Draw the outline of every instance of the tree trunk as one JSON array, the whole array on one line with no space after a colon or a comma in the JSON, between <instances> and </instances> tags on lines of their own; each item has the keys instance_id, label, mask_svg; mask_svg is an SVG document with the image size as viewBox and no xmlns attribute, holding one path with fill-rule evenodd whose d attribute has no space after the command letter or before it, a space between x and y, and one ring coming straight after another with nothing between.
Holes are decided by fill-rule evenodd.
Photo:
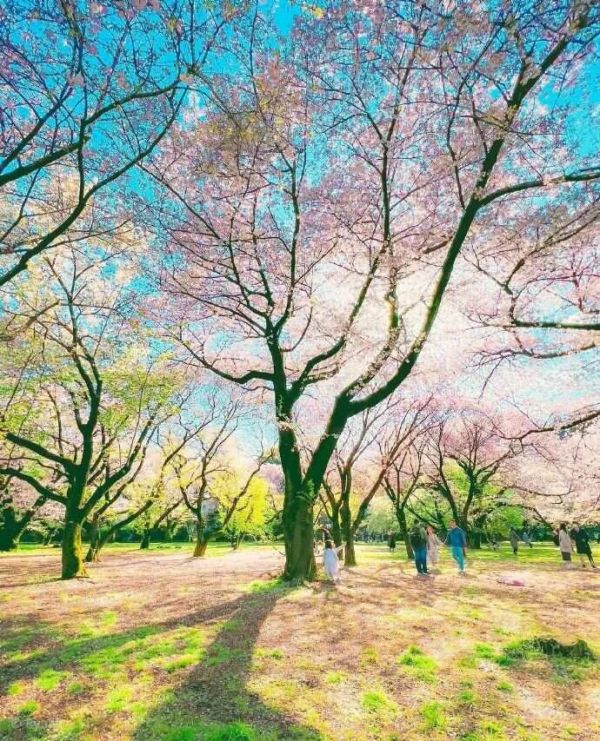
<instances>
[{"instance_id":1,"label":"tree trunk","mask_svg":"<svg viewBox=\"0 0 600 741\"><path fill-rule=\"evenodd\" d=\"M284 533L286 557L286 563L284 573L284 579L288 581L299 582L306 580L313 581L316 576L316 565L314 553L313 504L304 497L296 497L289 507L284 508L282 520Z\"/></svg>"},{"instance_id":2,"label":"tree trunk","mask_svg":"<svg viewBox=\"0 0 600 741\"><path fill-rule=\"evenodd\" d=\"M82 548L82 523L67 519L65 523L62 544L62 579L68 579L88 576L83 559Z\"/></svg>"},{"instance_id":3,"label":"tree trunk","mask_svg":"<svg viewBox=\"0 0 600 741\"><path fill-rule=\"evenodd\" d=\"M353 567L357 565L354 543L354 531L349 500L349 492L343 496L340 512L341 525L343 536L343 541L345 542L344 555L344 562L345 566Z\"/></svg>"},{"instance_id":4,"label":"tree trunk","mask_svg":"<svg viewBox=\"0 0 600 741\"><path fill-rule=\"evenodd\" d=\"M28 520L22 527L20 522L16 519L14 508L9 505L2 508L2 524L0 527L0 551L7 551L16 550L18 546L20 536L28 523Z\"/></svg>"},{"instance_id":5,"label":"tree trunk","mask_svg":"<svg viewBox=\"0 0 600 741\"><path fill-rule=\"evenodd\" d=\"M90 524L89 531L89 547L85 559L86 563L96 562L98 559L98 544L100 537L99 516L94 516Z\"/></svg>"},{"instance_id":6,"label":"tree trunk","mask_svg":"<svg viewBox=\"0 0 600 741\"><path fill-rule=\"evenodd\" d=\"M0 551L11 551L17 549L19 540L20 532L11 527L5 522L0 529Z\"/></svg>"},{"instance_id":7,"label":"tree trunk","mask_svg":"<svg viewBox=\"0 0 600 741\"><path fill-rule=\"evenodd\" d=\"M140 545L140 549L149 549L150 545L151 533L151 528L146 528L143 533L142 539Z\"/></svg>"},{"instance_id":8,"label":"tree trunk","mask_svg":"<svg viewBox=\"0 0 600 741\"><path fill-rule=\"evenodd\" d=\"M195 548L193 553L193 557L203 557L206 553L209 538L205 530L204 524L202 520L198 520L196 524L196 541Z\"/></svg>"},{"instance_id":9,"label":"tree trunk","mask_svg":"<svg viewBox=\"0 0 600 741\"><path fill-rule=\"evenodd\" d=\"M467 544L469 548L476 549L481 549L481 533L476 530L466 530L466 536Z\"/></svg>"},{"instance_id":10,"label":"tree trunk","mask_svg":"<svg viewBox=\"0 0 600 741\"><path fill-rule=\"evenodd\" d=\"M410 541L405 512L403 507L396 507L396 517L398 522L401 540L404 540L407 556L411 561L414 557L414 553Z\"/></svg>"},{"instance_id":11,"label":"tree trunk","mask_svg":"<svg viewBox=\"0 0 600 741\"><path fill-rule=\"evenodd\" d=\"M336 547L339 547L343 542L342 532L340 524L339 515L339 509L334 509L332 512L332 520L331 535L333 540Z\"/></svg>"},{"instance_id":12,"label":"tree trunk","mask_svg":"<svg viewBox=\"0 0 600 741\"><path fill-rule=\"evenodd\" d=\"M355 550L354 537L354 533L351 527L346 536L346 540L344 550L344 562L345 566L352 567L357 565Z\"/></svg>"}]
</instances>

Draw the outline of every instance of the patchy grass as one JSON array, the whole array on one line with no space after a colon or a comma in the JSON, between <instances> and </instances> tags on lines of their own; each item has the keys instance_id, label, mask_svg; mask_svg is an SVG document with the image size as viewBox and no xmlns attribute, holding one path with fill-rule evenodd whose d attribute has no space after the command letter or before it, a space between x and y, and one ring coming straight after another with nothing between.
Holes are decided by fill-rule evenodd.
<instances>
[{"instance_id":1,"label":"patchy grass","mask_svg":"<svg viewBox=\"0 0 600 741\"><path fill-rule=\"evenodd\" d=\"M437 662L431 657L426 655L418 646L410 645L402 655L397 658L398 665L407 673L418 679L428 683L436 682Z\"/></svg>"},{"instance_id":2,"label":"patchy grass","mask_svg":"<svg viewBox=\"0 0 600 741\"><path fill-rule=\"evenodd\" d=\"M443 552L439 576L419 581L402 551L390 555L385 546L358 547L359 566L343 574L342 584L335 589L322 582L291 588L278 579L282 560L268 545L232 553L224 546L213 548L208 559L191 559L187 545L141 552L130 546L108 547L101 563L91 566L92 579L65 583L57 580L57 549L32 549L0 560L0 720L1 740L161 741L341 741L459 739L466 741L600 738L600 575L580 570L562 571L553 546L522 550L516 560L508 551L470 553L467 579L458 578L447 552ZM575 655L548 652L552 639L564 644L586 640L592 653ZM524 588L509 586L515 575L526 584Z\"/></svg>"}]
</instances>

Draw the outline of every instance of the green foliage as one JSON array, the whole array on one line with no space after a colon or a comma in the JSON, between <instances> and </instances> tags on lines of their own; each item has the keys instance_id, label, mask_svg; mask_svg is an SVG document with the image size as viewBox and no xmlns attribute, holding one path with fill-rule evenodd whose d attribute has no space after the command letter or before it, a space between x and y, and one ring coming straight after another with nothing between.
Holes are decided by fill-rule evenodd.
<instances>
[{"instance_id":1,"label":"green foliage","mask_svg":"<svg viewBox=\"0 0 600 741\"><path fill-rule=\"evenodd\" d=\"M364 528L370 533L377 535L384 535L391 531L396 531L398 527L398 523L396 518L390 501L386 498L380 498L372 501L366 516L363 522Z\"/></svg>"}]
</instances>

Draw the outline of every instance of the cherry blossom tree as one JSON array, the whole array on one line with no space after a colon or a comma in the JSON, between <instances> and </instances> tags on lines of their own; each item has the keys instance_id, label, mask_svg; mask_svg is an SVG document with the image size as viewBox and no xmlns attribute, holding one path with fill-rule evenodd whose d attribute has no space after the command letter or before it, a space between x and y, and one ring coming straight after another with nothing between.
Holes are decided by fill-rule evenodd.
<instances>
[{"instance_id":1,"label":"cherry blossom tree","mask_svg":"<svg viewBox=\"0 0 600 741\"><path fill-rule=\"evenodd\" d=\"M163 322L164 330L181 345L190 361L237 385L271 392L285 482L283 521L286 552L285 578L300 579L313 576L313 508L340 437L351 419L384 401L408 381L432 332L463 248L488 242L487 224L503 221L518 229L525 218L519 207L541 191L548 200L574 196L600 174L575 147L557 154L570 126L567 112L583 103L579 88L589 84L600 20L598 9L584 2L559 8L553 3L462 6L449 12L445 3L341 2L318 12L301 12L288 44L275 53L267 17L256 12L249 36L233 47L229 69L211 87L195 126L171 136L161 155L143 166L157 181L157 217L167 236L161 284L173 321ZM329 401L330 411L319 441L306 465L300 457L296 424L306 399L319 392ZM560 96L560 106L545 105L548 96Z\"/></svg>"},{"instance_id":2,"label":"cherry blossom tree","mask_svg":"<svg viewBox=\"0 0 600 741\"><path fill-rule=\"evenodd\" d=\"M346 566L356 566L356 560L354 542L356 533L362 525L371 503L377 494L384 490L386 480L394 466L401 465L409 450L425 432L432 417L430 406L431 399L426 398L404 407L393 401L374 410L369 409L349 423L332 458L334 476L326 475L324 479L322 500L329 518L332 522L332 535L345 543L344 556Z\"/></svg>"},{"instance_id":3,"label":"cherry blossom tree","mask_svg":"<svg viewBox=\"0 0 600 741\"><path fill-rule=\"evenodd\" d=\"M4 449L10 444L10 456L0 462L0 475L18 480L46 499L63 505L65 520L62 548L62 577L86 576L81 549L82 528L95 509L110 504L136 476L157 426L172 414L171 402L180 380L159 361L142 353L129 316L133 296L115 274L104 275L108 263L100 251L87 258L71 248L44 258L38 265L39 288L37 296L29 296L23 311L27 311L32 301L55 303L54 309L37 316L25 334L21 334L11 345L25 362L11 368L11 358L4 358L12 381L0 421Z\"/></svg>"},{"instance_id":4,"label":"cherry blossom tree","mask_svg":"<svg viewBox=\"0 0 600 741\"><path fill-rule=\"evenodd\" d=\"M158 0L105 0L101 3L81 0L13 1L0 8L0 192L3 206L0 212L0 287L25 270L35 257L60 244L74 243L94 235L99 238L109 230L131 222L131 211L114 205L126 189L132 198L140 179L132 170L154 151L179 115L192 82L200 86L202 70L229 20L244 8L234 9L231 3L175 4Z\"/></svg>"}]
</instances>

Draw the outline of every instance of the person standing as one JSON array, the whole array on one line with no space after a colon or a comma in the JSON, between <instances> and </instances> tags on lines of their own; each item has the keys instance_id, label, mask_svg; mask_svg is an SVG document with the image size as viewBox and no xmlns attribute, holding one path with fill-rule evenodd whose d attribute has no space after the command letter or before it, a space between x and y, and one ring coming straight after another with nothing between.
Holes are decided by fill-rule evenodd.
<instances>
[{"instance_id":1,"label":"person standing","mask_svg":"<svg viewBox=\"0 0 600 741\"><path fill-rule=\"evenodd\" d=\"M519 537L517 533L513 527L511 527L509 533L509 539L514 555L518 555Z\"/></svg>"},{"instance_id":2,"label":"person standing","mask_svg":"<svg viewBox=\"0 0 600 741\"><path fill-rule=\"evenodd\" d=\"M446 543L450 546L453 558L457 564L460 576L465 574L466 537L464 531L459 527L457 525L456 521L452 520L450 523L450 528L447 536Z\"/></svg>"},{"instance_id":3,"label":"person standing","mask_svg":"<svg viewBox=\"0 0 600 741\"><path fill-rule=\"evenodd\" d=\"M568 567L572 559L573 545L569 533L568 534L566 523L561 523L558 533L558 543L564 567Z\"/></svg>"},{"instance_id":4,"label":"person standing","mask_svg":"<svg viewBox=\"0 0 600 741\"><path fill-rule=\"evenodd\" d=\"M427 562L427 539L425 533L420 525L415 524L410 533L410 541L414 554L415 565L419 575L428 575Z\"/></svg>"},{"instance_id":5,"label":"person standing","mask_svg":"<svg viewBox=\"0 0 600 741\"><path fill-rule=\"evenodd\" d=\"M343 545L336 548L332 540L327 539L325 543L323 554L323 560L324 570L327 578L335 584L340 584L340 573L339 552L343 549Z\"/></svg>"},{"instance_id":6,"label":"person standing","mask_svg":"<svg viewBox=\"0 0 600 741\"><path fill-rule=\"evenodd\" d=\"M441 542L434 530L432 526L428 526L426 531L427 551L427 560L432 568L436 568L439 560L439 551L441 544Z\"/></svg>"},{"instance_id":7,"label":"person standing","mask_svg":"<svg viewBox=\"0 0 600 741\"><path fill-rule=\"evenodd\" d=\"M572 531L571 536L575 543L575 548L578 555L580 556L582 567L586 567L588 562L594 568L596 568L593 558L588 535L580 526L578 523L575 523Z\"/></svg>"},{"instance_id":8,"label":"person standing","mask_svg":"<svg viewBox=\"0 0 600 741\"><path fill-rule=\"evenodd\" d=\"M388 547L391 553L395 551L396 543L396 534L393 532L389 532L388 535Z\"/></svg>"}]
</instances>

